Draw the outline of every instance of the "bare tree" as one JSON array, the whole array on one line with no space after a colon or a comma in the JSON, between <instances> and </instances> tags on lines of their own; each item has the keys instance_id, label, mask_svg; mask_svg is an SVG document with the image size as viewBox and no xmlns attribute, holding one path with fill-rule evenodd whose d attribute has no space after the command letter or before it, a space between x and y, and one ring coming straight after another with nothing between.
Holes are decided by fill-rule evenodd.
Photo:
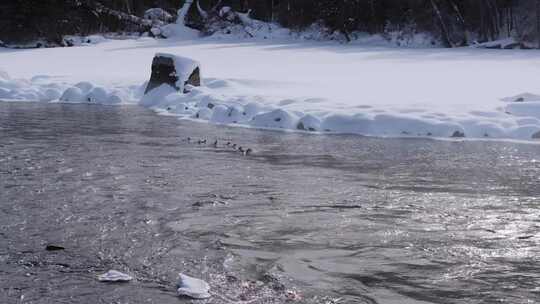
<instances>
[{"instance_id":1,"label":"bare tree","mask_svg":"<svg viewBox=\"0 0 540 304\"><path fill-rule=\"evenodd\" d=\"M177 21L176 23L178 24L185 25L188 12L192 5L194 0L185 0L184 4L178 11Z\"/></svg>"},{"instance_id":2,"label":"bare tree","mask_svg":"<svg viewBox=\"0 0 540 304\"><path fill-rule=\"evenodd\" d=\"M454 47L454 45L452 41L451 40L448 29L441 12L438 6L435 1L436 0L431 0L431 3L433 10L437 16L439 20L443 37L446 42L450 47Z\"/></svg>"}]
</instances>

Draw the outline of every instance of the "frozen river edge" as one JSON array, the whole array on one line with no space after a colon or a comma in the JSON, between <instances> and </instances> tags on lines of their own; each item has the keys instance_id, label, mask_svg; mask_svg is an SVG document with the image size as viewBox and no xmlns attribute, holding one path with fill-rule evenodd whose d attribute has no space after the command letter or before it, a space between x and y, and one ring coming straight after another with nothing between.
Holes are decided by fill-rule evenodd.
<instances>
[{"instance_id":1,"label":"frozen river edge","mask_svg":"<svg viewBox=\"0 0 540 304\"><path fill-rule=\"evenodd\" d=\"M287 41L282 42L238 41L214 39L202 39L189 41L142 39L110 40L95 45L67 48L24 50L0 49L0 68L6 72L0 74L0 100L32 100L108 104L141 104L163 114L221 124L317 133L352 134L386 137L420 137L513 140L536 140L540 135L540 98L535 80L540 68L540 52L533 50L489 50L465 48L453 49L402 49L387 47ZM143 94L149 75L152 57L161 51L197 59L202 65L203 86L191 89L187 95L164 89L143 99Z\"/></svg>"}]
</instances>

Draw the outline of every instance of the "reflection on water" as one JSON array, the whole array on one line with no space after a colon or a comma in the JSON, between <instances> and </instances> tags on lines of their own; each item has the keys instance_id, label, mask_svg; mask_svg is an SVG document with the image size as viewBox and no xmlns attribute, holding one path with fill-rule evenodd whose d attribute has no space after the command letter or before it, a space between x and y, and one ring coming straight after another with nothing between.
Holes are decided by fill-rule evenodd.
<instances>
[{"instance_id":1,"label":"reflection on water","mask_svg":"<svg viewBox=\"0 0 540 304\"><path fill-rule=\"evenodd\" d=\"M314 136L211 126L161 117L136 107L124 108L77 105L0 104L0 283L2 303L179 303L173 291L176 274L181 271L209 280L216 295L208 303L280 303L286 300L308 303L415 303L534 303L540 301L540 206L540 146L489 142L450 142L408 139L377 139L354 136ZM105 285L95 281L96 274L111 268L127 271L138 279L126 285ZM246 158L224 145L228 140L256 151ZM221 141L218 148L185 141L187 137ZM61 244L67 250L53 253L43 251L47 243Z\"/></svg>"}]
</instances>

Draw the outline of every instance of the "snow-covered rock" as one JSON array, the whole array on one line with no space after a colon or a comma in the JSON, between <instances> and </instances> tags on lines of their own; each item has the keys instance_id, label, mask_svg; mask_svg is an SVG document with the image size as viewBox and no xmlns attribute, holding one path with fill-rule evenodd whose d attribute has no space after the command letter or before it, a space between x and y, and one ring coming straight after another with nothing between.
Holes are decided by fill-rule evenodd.
<instances>
[{"instance_id":1,"label":"snow-covered rock","mask_svg":"<svg viewBox=\"0 0 540 304\"><path fill-rule=\"evenodd\" d=\"M72 87L70 88L69 88L65 91L64 92L60 98L60 101L65 102L87 102L86 95L79 87Z\"/></svg>"},{"instance_id":2,"label":"snow-covered rock","mask_svg":"<svg viewBox=\"0 0 540 304\"><path fill-rule=\"evenodd\" d=\"M100 87L95 87L86 95L86 99L88 102L95 103L104 103L108 102L109 94L104 88Z\"/></svg>"},{"instance_id":3,"label":"snow-covered rock","mask_svg":"<svg viewBox=\"0 0 540 304\"><path fill-rule=\"evenodd\" d=\"M151 8L147 10L146 10L143 16L144 19L150 20L154 23L161 23L159 22L166 23L173 22L174 18L170 13L161 8Z\"/></svg>"},{"instance_id":4,"label":"snow-covered rock","mask_svg":"<svg viewBox=\"0 0 540 304\"><path fill-rule=\"evenodd\" d=\"M201 70L200 63L189 58L163 53L156 53L152 63L152 73L145 92L146 93L164 84L166 84L176 89L180 92L186 92L185 87L188 84L194 86L201 86Z\"/></svg>"},{"instance_id":5,"label":"snow-covered rock","mask_svg":"<svg viewBox=\"0 0 540 304\"><path fill-rule=\"evenodd\" d=\"M298 131L299 130L314 131L321 131L321 123L322 123L320 119L312 115L307 115L301 118L297 126Z\"/></svg>"},{"instance_id":6,"label":"snow-covered rock","mask_svg":"<svg viewBox=\"0 0 540 304\"><path fill-rule=\"evenodd\" d=\"M256 127L266 128L279 129L296 129L299 120L297 116L291 113L281 109L278 109L273 111L266 113L259 114L253 117L249 124Z\"/></svg>"},{"instance_id":7,"label":"snow-covered rock","mask_svg":"<svg viewBox=\"0 0 540 304\"><path fill-rule=\"evenodd\" d=\"M73 103L93 103L105 105L115 105L123 103L129 103L131 99L125 92L114 89L110 91L104 87L96 86L88 82L80 82L75 85L65 90L59 97L60 102ZM52 100L58 99L58 97L54 98L56 93L51 91L50 95L46 95Z\"/></svg>"},{"instance_id":8,"label":"snow-covered rock","mask_svg":"<svg viewBox=\"0 0 540 304\"><path fill-rule=\"evenodd\" d=\"M501 100L508 102L540 102L540 95L529 93L523 93L513 96L504 98Z\"/></svg>"},{"instance_id":9,"label":"snow-covered rock","mask_svg":"<svg viewBox=\"0 0 540 304\"><path fill-rule=\"evenodd\" d=\"M212 297L209 292L210 291L210 287L208 283L202 280L195 278L191 277L181 273L179 276L179 280L177 286L178 287L177 292L179 296L185 296L190 297L196 299L204 299Z\"/></svg>"},{"instance_id":10,"label":"snow-covered rock","mask_svg":"<svg viewBox=\"0 0 540 304\"><path fill-rule=\"evenodd\" d=\"M88 82L80 82L74 85L74 87L76 87L80 89L82 93L86 94L90 92L93 88L94 86L92 83Z\"/></svg>"}]
</instances>

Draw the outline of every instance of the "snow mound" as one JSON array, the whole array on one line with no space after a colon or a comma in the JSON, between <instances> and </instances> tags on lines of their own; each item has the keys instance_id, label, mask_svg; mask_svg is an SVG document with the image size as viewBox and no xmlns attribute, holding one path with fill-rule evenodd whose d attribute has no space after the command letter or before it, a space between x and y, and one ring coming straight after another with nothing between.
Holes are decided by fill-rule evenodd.
<instances>
[{"instance_id":1,"label":"snow mound","mask_svg":"<svg viewBox=\"0 0 540 304\"><path fill-rule=\"evenodd\" d=\"M275 102L272 97L237 95L230 92L245 92L250 89L242 81L212 79L207 82L209 86L192 88L191 92L184 94L177 93L171 86L164 85L152 91L142 99L140 104L160 112L186 119L197 119L214 123L257 128L309 132L340 133L387 137L479 138L531 140L536 133L540 131L540 102L524 102L507 104L499 109L442 113L435 110L431 111L423 107L414 108L410 107L360 106L353 110L340 111L336 109L326 109L318 104L327 104L329 101L319 98L291 98ZM246 82L250 87L254 83Z\"/></svg>"},{"instance_id":2,"label":"snow mound","mask_svg":"<svg viewBox=\"0 0 540 304\"><path fill-rule=\"evenodd\" d=\"M133 103L139 100L141 95L139 86L133 86L114 88L108 88L96 85L89 82L80 82L73 85L58 82L54 77L46 76L36 76L29 80L23 79L12 79L6 72L0 72L0 100L11 101L26 101L49 102L82 103L91 103L107 105L115 105L127 103Z\"/></svg>"},{"instance_id":3,"label":"snow mound","mask_svg":"<svg viewBox=\"0 0 540 304\"><path fill-rule=\"evenodd\" d=\"M22 79L13 79L5 72L0 71L0 100L17 101L17 100L26 101L46 101L44 102L55 100L59 98L64 88L64 85L53 83L48 82L50 77L46 76L38 76L34 77L30 80Z\"/></svg>"},{"instance_id":4,"label":"snow mound","mask_svg":"<svg viewBox=\"0 0 540 304\"><path fill-rule=\"evenodd\" d=\"M143 96L139 103L141 105L147 107L160 107L165 109L170 108L176 107L182 100L181 98L176 99L174 98L166 99L170 95L177 94L176 89L168 85L164 84L152 90Z\"/></svg>"},{"instance_id":5,"label":"snow mound","mask_svg":"<svg viewBox=\"0 0 540 304\"><path fill-rule=\"evenodd\" d=\"M88 82L81 82L65 90L59 98L59 102L72 103L90 103L106 105L116 105L124 103L128 103L131 98L124 91L116 89L109 90L103 87L96 86Z\"/></svg>"},{"instance_id":6,"label":"snow mound","mask_svg":"<svg viewBox=\"0 0 540 304\"><path fill-rule=\"evenodd\" d=\"M540 102L520 102L518 103L514 103L510 104L505 107L505 112L511 115L522 117L528 117L533 118L540 119ZM537 122L532 120L531 122Z\"/></svg>"},{"instance_id":7,"label":"snow mound","mask_svg":"<svg viewBox=\"0 0 540 304\"><path fill-rule=\"evenodd\" d=\"M152 33L157 36L161 35L166 38L178 40L192 40L200 37L200 32L194 29L188 27L182 24L173 23L165 25L159 28L159 33Z\"/></svg>"}]
</instances>

